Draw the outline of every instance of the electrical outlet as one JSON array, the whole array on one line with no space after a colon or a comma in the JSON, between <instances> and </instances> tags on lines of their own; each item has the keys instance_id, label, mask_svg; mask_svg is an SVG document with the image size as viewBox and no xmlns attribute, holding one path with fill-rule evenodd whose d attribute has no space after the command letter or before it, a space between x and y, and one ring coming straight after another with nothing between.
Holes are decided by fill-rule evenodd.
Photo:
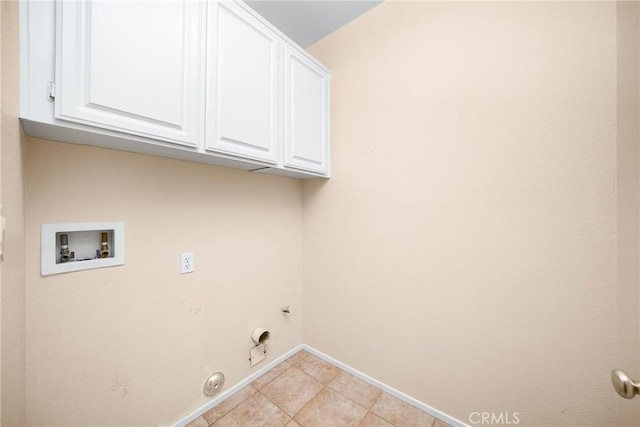
<instances>
[{"instance_id":1,"label":"electrical outlet","mask_svg":"<svg viewBox=\"0 0 640 427\"><path fill-rule=\"evenodd\" d=\"M181 274L184 274L194 272L194 257L193 253L184 253L182 254L181 255Z\"/></svg>"}]
</instances>

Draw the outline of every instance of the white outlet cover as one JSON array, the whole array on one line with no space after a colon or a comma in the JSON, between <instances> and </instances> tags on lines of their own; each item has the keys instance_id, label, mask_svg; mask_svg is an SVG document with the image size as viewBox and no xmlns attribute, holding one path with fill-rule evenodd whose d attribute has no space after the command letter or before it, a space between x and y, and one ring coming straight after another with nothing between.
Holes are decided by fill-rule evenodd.
<instances>
[{"instance_id":1,"label":"white outlet cover","mask_svg":"<svg viewBox=\"0 0 640 427\"><path fill-rule=\"evenodd\" d=\"M182 253L181 256L181 274L184 274L194 272L194 257L193 253Z\"/></svg>"}]
</instances>

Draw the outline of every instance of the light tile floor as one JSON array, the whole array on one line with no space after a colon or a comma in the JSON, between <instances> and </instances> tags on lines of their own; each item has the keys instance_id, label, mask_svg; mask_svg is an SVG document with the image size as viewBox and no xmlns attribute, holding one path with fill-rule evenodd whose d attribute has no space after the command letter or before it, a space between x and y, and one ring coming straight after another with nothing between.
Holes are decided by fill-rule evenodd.
<instances>
[{"instance_id":1,"label":"light tile floor","mask_svg":"<svg viewBox=\"0 0 640 427\"><path fill-rule=\"evenodd\" d=\"M314 427L351 426L410 427L446 427L448 424L396 398L303 350L296 353L264 374L249 385L245 387L190 423L187 427L259 426Z\"/></svg>"}]
</instances>

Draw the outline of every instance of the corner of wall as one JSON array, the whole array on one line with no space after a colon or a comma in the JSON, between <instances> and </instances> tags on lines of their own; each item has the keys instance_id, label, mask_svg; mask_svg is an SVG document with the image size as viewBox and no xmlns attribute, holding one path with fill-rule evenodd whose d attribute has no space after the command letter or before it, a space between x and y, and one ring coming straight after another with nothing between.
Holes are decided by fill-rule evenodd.
<instances>
[{"instance_id":1,"label":"corner of wall","mask_svg":"<svg viewBox=\"0 0 640 427\"><path fill-rule=\"evenodd\" d=\"M0 401L1 413L0 424L15 426L24 425L26 413L25 402L26 387L25 383L26 343L25 287L26 281L25 256L24 178L24 162L25 156L24 139L18 119L19 102L18 97L19 68L18 51L18 2L2 2L0 6L1 35L0 62L1 66L0 81L1 85L0 166L0 201L2 208L0 215L6 219L6 229L4 233L4 255L0 271L0 354L1 366Z\"/></svg>"},{"instance_id":2,"label":"corner of wall","mask_svg":"<svg viewBox=\"0 0 640 427\"><path fill-rule=\"evenodd\" d=\"M618 314L617 331L617 368L623 369L636 378L640 368L640 324L638 279L640 278L640 226L639 222L640 216L640 152L639 148L640 128L639 116L640 112L640 53L639 49L640 35L640 8L637 2L617 1L616 8L617 97L616 136L617 166L616 170L617 222L617 310ZM618 425L639 425L640 403L637 399L617 399Z\"/></svg>"}]
</instances>

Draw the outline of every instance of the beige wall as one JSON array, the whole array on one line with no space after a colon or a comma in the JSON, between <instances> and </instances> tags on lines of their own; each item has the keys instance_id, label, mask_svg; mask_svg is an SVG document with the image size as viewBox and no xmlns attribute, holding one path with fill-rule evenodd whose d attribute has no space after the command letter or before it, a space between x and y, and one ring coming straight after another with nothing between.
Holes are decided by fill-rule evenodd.
<instances>
[{"instance_id":1,"label":"beige wall","mask_svg":"<svg viewBox=\"0 0 640 427\"><path fill-rule=\"evenodd\" d=\"M616 362L616 7L613 2L473 2L386 2L311 47L310 51L331 69L333 179L303 183L305 341L312 346L467 423L470 411L519 412L520 425L615 425L616 405L608 377Z\"/></svg>"},{"instance_id":2,"label":"beige wall","mask_svg":"<svg viewBox=\"0 0 640 427\"><path fill-rule=\"evenodd\" d=\"M0 155L0 172L2 214L7 220L4 261L0 267L1 300L0 309L0 358L1 362L0 385L1 425L6 426L15 426L24 424L25 414L25 243L23 157L24 149L18 121L18 27L17 2L2 1L0 5L1 37L1 68L0 72L2 109L0 127L1 150Z\"/></svg>"},{"instance_id":3,"label":"beige wall","mask_svg":"<svg viewBox=\"0 0 640 427\"><path fill-rule=\"evenodd\" d=\"M302 342L301 303L301 183L295 180L111 150L28 139L27 144L27 373L28 425L150 425L171 423L207 402L201 392L204 379L218 369L226 374L225 390L251 374L248 358L252 328L265 325L272 332L267 363ZM126 229L126 262L125 266L40 277L40 225L47 222L124 221ZM179 275L179 255L189 250L195 253L195 273ZM288 316L279 311L283 305L292 305L292 314Z\"/></svg>"}]
</instances>

